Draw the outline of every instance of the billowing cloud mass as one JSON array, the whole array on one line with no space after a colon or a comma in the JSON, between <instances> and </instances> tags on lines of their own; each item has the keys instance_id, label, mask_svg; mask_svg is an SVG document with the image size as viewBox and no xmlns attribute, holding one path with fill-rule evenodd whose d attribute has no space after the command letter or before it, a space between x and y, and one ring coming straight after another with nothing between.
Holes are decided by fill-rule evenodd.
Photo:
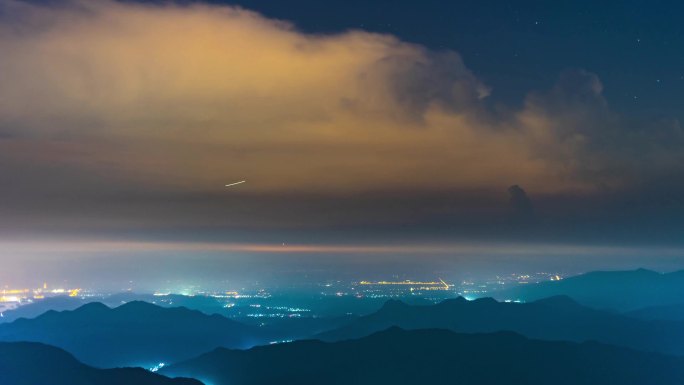
<instances>
[{"instance_id":1,"label":"billowing cloud mass","mask_svg":"<svg viewBox=\"0 0 684 385\"><path fill-rule=\"evenodd\" d=\"M427 196L428 216L443 206L485 206L483 195L505 205L507 186L519 184L538 195L594 194L625 189L679 172L683 134L678 122L660 122L647 128L631 127L609 110L598 76L581 70L567 71L549 91L532 91L521 108L492 107L486 99L494 91L472 73L457 52L436 52L389 36L356 30L334 35L306 35L290 24L235 7L202 5L150 5L97 0L74 0L40 5L10 0L0 0L0 179L6 204L3 210L17 220L55 216L63 225L82 213L93 221L116 218L137 223L152 218L188 223L190 218L205 225L234 221L269 222L276 215L279 221L305 220L303 212L325 212L325 197L360 197L359 212L372 205L378 212L357 221L406 221L422 209L415 196ZM342 204L322 216L333 222L348 223L349 210ZM390 191L410 198L384 206L371 196ZM244 179L248 182L227 193L241 202L225 202L225 183ZM445 196L470 198L443 201Z\"/></svg>"}]
</instances>

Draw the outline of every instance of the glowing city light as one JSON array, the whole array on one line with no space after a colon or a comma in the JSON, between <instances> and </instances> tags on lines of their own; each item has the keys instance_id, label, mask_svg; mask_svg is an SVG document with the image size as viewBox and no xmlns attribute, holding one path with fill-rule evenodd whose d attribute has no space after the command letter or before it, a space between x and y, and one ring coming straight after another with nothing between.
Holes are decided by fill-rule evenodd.
<instances>
[{"instance_id":1,"label":"glowing city light","mask_svg":"<svg viewBox=\"0 0 684 385\"><path fill-rule=\"evenodd\" d=\"M165 367L167 365L163 362L161 362L156 365L150 368L149 369L150 372L156 372Z\"/></svg>"}]
</instances>

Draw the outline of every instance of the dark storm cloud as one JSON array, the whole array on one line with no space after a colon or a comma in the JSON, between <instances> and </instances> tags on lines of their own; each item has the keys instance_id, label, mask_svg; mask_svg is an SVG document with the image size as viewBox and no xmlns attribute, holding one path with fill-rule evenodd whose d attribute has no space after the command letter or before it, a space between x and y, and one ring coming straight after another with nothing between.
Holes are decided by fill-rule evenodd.
<instances>
[{"instance_id":1,"label":"dark storm cloud","mask_svg":"<svg viewBox=\"0 0 684 385\"><path fill-rule=\"evenodd\" d=\"M525 191L519 185L513 185L508 188L509 198L509 202L512 212L512 218L515 222L528 223L534 221L535 217L534 208L532 202Z\"/></svg>"}]
</instances>

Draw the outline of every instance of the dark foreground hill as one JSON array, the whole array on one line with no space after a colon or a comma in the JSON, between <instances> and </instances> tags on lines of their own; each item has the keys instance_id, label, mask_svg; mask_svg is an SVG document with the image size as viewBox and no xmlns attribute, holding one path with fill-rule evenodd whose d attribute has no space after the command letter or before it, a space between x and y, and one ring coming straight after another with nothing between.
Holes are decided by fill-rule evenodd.
<instances>
[{"instance_id":1,"label":"dark foreground hill","mask_svg":"<svg viewBox=\"0 0 684 385\"><path fill-rule=\"evenodd\" d=\"M629 311L652 306L679 304L684 303L684 270L664 274L644 269L629 271L598 271L567 278L559 281L551 281L528 285L521 285L512 289L496 293L492 293L495 298L502 300L509 299L513 300L532 301L552 296L563 295L569 296L582 304L598 308L608 308L620 311Z\"/></svg>"},{"instance_id":2,"label":"dark foreground hill","mask_svg":"<svg viewBox=\"0 0 684 385\"><path fill-rule=\"evenodd\" d=\"M275 385L286 384L309 385L376 385L380 384L403 385L429 384L490 385L518 384L533 385L551 384L564 385L590 384L613 385L671 385L684 383L684 359L592 343L554 342L531 340L510 332L502 332L491 334L459 334L443 330L423 330L409 331L393 328L360 339L329 343L312 340L258 347L245 351L219 349L162 371L165 375L194 377L215 385Z\"/></svg>"},{"instance_id":3,"label":"dark foreground hill","mask_svg":"<svg viewBox=\"0 0 684 385\"><path fill-rule=\"evenodd\" d=\"M485 333L508 330L533 338L548 340L565 340L578 342L593 340L604 343L628 347L636 349L677 355L684 354L684 322L640 320L615 313L602 311L580 305L567 297L554 297L530 303L506 303L487 298L469 301L460 297L429 306L411 306L399 301L389 301L377 312L357 319L344 327L318 335L317 338L328 341L336 341L353 338L358 338L394 326L398 326L405 329L422 329L433 328L446 329L463 333Z\"/></svg>"},{"instance_id":4,"label":"dark foreground hill","mask_svg":"<svg viewBox=\"0 0 684 385\"><path fill-rule=\"evenodd\" d=\"M138 368L97 369L83 364L78 361L70 354L58 348L38 343L16 342L14 343L0 343L0 384L5 385L203 385L198 380L181 378L173 379Z\"/></svg>"},{"instance_id":5,"label":"dark foreground hill","mask_svg":"<svg viewBox=\"0 0 684 385\"><path fill-rule=\"evenodd\" d=\"M245 348L266 342L268 338L257 327L245 325L218 315L209 315L184 308L164 308L144 302L131 302L112 309L100 303L90 303L72 311L55 312L50 311L34 319L20 319L10 323L0 325L0 341L29 341L40 342L60 347L74 354L78 359L87 364L100 367L131 366L149 367L161 362L168 363L190 358L218 347Z\"/></svg>"}]
</instances>

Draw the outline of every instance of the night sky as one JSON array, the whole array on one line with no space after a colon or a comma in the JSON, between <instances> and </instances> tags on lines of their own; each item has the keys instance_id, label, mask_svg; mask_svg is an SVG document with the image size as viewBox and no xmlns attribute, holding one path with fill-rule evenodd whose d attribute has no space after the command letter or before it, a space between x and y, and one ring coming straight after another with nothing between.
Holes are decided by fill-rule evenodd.
<instances>
[{"instance_id":1,"label":"night sky","mask_svg":"<svg viewBox=\"0 0 684 385\"><path fill-rule=\"evenodd\" d=\"M372 271L385 273L556 268L578 272L593 268L649 267L666 270L684 267L684 133L682 129L684 90L684 5L674 1L333 1L152 2L0 0L0 263L0 282L59 280L102 282L227 279L317 271Z\"/></svg>"}]
</instances>

